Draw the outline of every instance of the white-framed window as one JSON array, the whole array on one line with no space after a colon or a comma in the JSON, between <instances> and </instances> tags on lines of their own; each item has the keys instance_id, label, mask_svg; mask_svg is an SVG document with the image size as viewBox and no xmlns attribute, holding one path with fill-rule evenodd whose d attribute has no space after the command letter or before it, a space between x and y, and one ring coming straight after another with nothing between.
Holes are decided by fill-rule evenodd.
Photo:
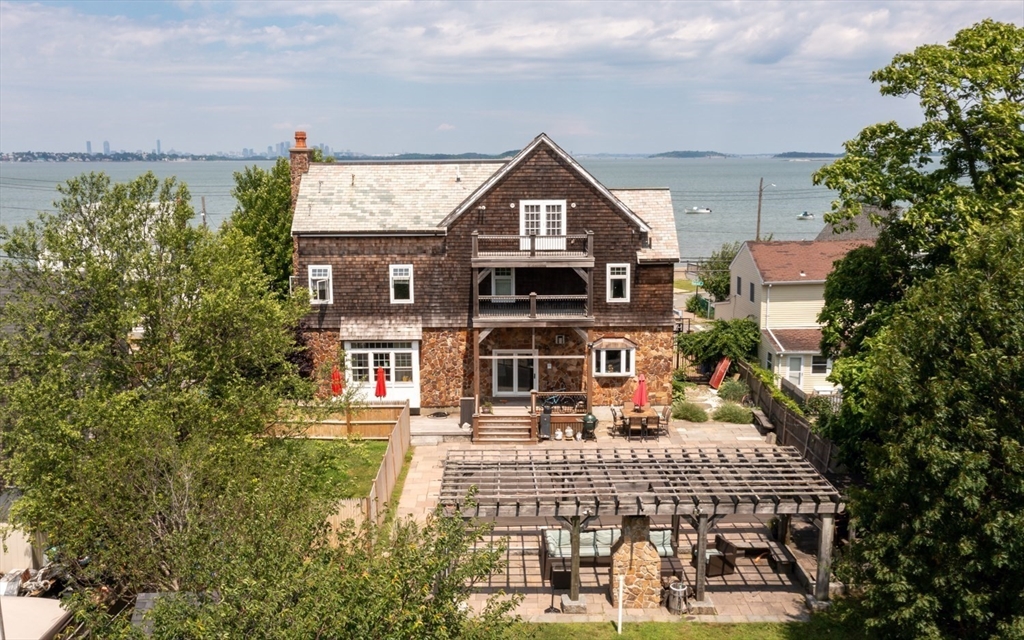
<instances>
[{"instance_id":1,"label":"white-framed window","mask_svg":"<svg viewBox=\"0 0 1024 640\"><path fill-rule=\"evenodd\" d=\"M510 296L507 298L496 298L494 302L513 302L514 300L511 296L515 296L515 272L514 268L506 267L498 267L493 269L491 280L491 296Z\"/></svg>"},{"instance_id":2,"label":"white-framed window","mask_svg":"<svg viewBox=\"0 0 1024 640\"><path fill-rule=\"evenodd\" d=\"M607 287L606 298L607 302L630 302L630 264L607 264Z\"/></svg>"},{"instance_id":3,"label":"white-framed window","mask_svg":"<svg viewBox=\"0 0 1024 640\"><path fill-rule=\"evenodd\" d=\"M830 374L832 369L832 360L824 356L812 356L811 370L812 374Z\"/></svg>"},{"instance_id":4,"label":"white-framed window","mask_svg":"<svg viewBox=\"0 0 1024 640\"><path fill-rule=\"evenodd\" d=\"M738 297L742 296L742 277L737 275L736 280L736 290L734 293L735 296Z\"/></svg>"},{"instance_id":5,"label":"white-framed window","mask_svg":"<svg viewBox=\"0 0 1024 640\"><path fill-rule=\"evenodd\" d=\"M765 358L765 366L768 371L774 372L773 367L773 355L771 351L766 351Z\"/></svg>"},{"instance_id":6,"label":"white-framed window","mask_svg":"<svg viewBox=\"0 0 1024 640\"><path fill-rule=\"evenodd\" d=\"M565 218L566 200L521 200L520 205L520 235L524 236L521 240L521 250L529 250L531 241L528 236L538 236L535 240L535 250L565 250L566 223Z\"/></svg>"},{"instance_id":7,"label":"white-framed window","mask_svg":"<svg viewBox=\"0 0 1024 640\"><path fill-rule=\"evenodd\" d=\"M618 376L634 376L635 349L594 349L593 354L593 372L595 376L603 376L607 377Z\"/></svg>"},{"instance_id":8,"label":"white-framed window","mask_svg":"<svg viewBox=\"0 0 1024 640\"><path fill-rule=\"evenodd\" d=\"M752 282L748 284L749 288L749 298L750 302L754 302L755 300L755 290L754 283Z\"/></svg>"},{"instance_id":9,"label":"white-framed window","mask_svg":"<svg viewBox=\"0 0 1024 640\"><path fill-rule=\"evenodd\" d=\"M403 264L399 265L390 265L390 303L403 304L413 303L414 299L413 290L413 265L409 264Z\"/></svg>"},{"instance_id":10,"label":"white-framed window","mask_svg":"<svg viewBox=\"0 0 1024 640\"><path fill-rule=\"evenodd\" d=\"M310 300L312 304L333 304L332 267L329 265L310 265L308 268L308 279L310 295Z\"/></svg>"},{"instance_id":11,"label":"white-framed window","mask_svg":"<svg viewBox=\"0 0 1024 640\"><path fill-rule=\"evenodd\" d=\"M385 381L396 386L410 386L414 385L415 357L415 350L412 342L351 342L346 345L346 355L348 362L346 373L349 381L373 384L376 382L376 370L383 367Z\"/></svg>"}]
</instances>

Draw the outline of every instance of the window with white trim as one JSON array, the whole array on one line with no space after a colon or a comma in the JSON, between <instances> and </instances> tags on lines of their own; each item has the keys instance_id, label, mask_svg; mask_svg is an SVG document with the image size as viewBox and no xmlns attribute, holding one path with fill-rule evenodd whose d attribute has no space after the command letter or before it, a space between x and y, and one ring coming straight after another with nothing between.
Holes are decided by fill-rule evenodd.
<instances>
[{"instance_id":1,"label":"window with white trim","mask_svg":"<svg viewBox=\"0 0 1024 640\"><path fill-rule=\"evenodd\" d=\"M413 265L408 264L402 265L390 265L390 299L391 303L413 303L414 299L413 292Z\"/></svg>"},{"instance_id":2,"label":"window with white trim","mask_svg":"<svg viewBox=\"0 0 1024 640\"><path fill-rule=\"evenodd\" d=\"M742 295L742 277L737 275L736 282L736 290L733 294L738 297Z\"/></svg>"},{"instance_id":3,"label":"window with white trim","mask_svg":"<svg viewBox=\"0 0 1024 640\"><path fill-rule=\"evenodd\" d=\"M832 360L824 356L812 356L811 370L812 374L830 374L832 369Z\"/></svg>"},{"instance_id":4,"label":"window with white trim","mask_svg":"<svg viewBox=\"0 0 1024 640\"><path fill-rule=\"evenodd\" d=\"M347 375L349 380L355 382L376 383L376 369L383 368L385 381L399 386L412 385L414 381L414 350L412 342L392 342L351 342L346 345L346 356L348 360Z\"/></svg>"},{"instance_id":5,"label":"window with white trim","mask_svg":"<svg viewBox=\"0 0 1024 640\"><path fill-rule=\"evenodd\" d=\"M594 349L593 354L593 372L595 376L634 376L635 349Z\"/></svg>"},{"instance_id":6,"label":"window with white trim","mask_svg":"<svg viewBox=\"0 0 1024 640\"><path fill-rule=\"evenodd\" d=\"M566 220L565 222L566 200L521 200L520 205L520 233L521 237L520 250L529 250L532 240L527 236L537 236L533 241L535 250L565 250Z\"/></svg>"},{"instance_id":7,"label":"window with white trim","mask_svg":"<svg viewBox=\"0 0 1024 640\"><path fill-rule=\"evenodd\" d=\"M765 368L769 371L774 372L773 367L773 355L771 351L766 351L765 358Z\"/></svg>"},{"instance_id":8,"label":"window with white trim","mask_svg":"<svg viewBox=\"0 0 1024 640\"><path fill-rule=\"evenodd\" d=\"M504 267L493 268L491 282L491 292L492 296L511 296L506 298L497 298L494 302L512 302L515 300L511 297L515 295L515 273L514 268Z\"/></svg>"},{"instance_id":9,"label":"window with white trim","mask_svg":"<svg viewBox=\"0 0 1024 640\"><path fill-rule=\"evenodd\" d=\"M308 277L310 296L310 300L312 304L331 304L333 301L332 268L330 265L310 265L308 269Z\"/></svg>"},{"instance_id":10,"label":"window with white trim","mask_svg":"<svg viewBox=\"0 0 1024 640\"><path fill-rule=\"evenodd\" d=\"M752 282L748 284L749 288L749 299L752 304L755 300L755 290L754 283Z\"/></svg>"},{"instance_id":11,"label":"window with white trim","mask_svg":"<svg viewBox=\"0 0 1024 640\"><path fill-rule=\"evenodd\" d=\"M630 302L630 264L607 264L607 293L606 298L607 302Z\"/></svg>"}]
</instances>

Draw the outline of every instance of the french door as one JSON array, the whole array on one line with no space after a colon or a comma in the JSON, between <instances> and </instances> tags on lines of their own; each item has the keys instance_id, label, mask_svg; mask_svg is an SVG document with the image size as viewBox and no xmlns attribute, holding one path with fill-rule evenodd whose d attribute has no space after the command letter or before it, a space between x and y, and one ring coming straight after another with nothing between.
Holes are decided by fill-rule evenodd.
<instances>
[{"instance_id":1,"label":"french door","mask_svg":"<svg viewBox=\"0 0 1024 640\"><path fill-rule=\"evenodd\" d=\"M495 350L493 384L493 396L521 396L528 395L537 386L537 352L533 350Z\"/></svg>"}]
</instances>

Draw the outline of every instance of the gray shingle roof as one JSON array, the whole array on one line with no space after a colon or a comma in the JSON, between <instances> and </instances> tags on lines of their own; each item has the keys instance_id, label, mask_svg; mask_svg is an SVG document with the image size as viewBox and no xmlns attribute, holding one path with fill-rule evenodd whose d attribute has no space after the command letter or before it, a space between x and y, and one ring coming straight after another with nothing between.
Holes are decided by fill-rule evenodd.
<instances>
[{"instance_id":1,"label":"gray shingle roof","mask_svg":"<svg viewBox=\"0 0 1024 640\"><path fill-rule=\"evenodd\" d=\"M292 224L292 233L436 231L440 222L502 166L508 161L467 161L460 162L400 163L337 163L313 164L302 177Z\"/></svg>"},{"instance_id":2,"label":"gray shingle roof","mask_svg":"<svg viewBox=\"0 0 1024 640\"><path fill-rule=\"evenodd\" d=\"M679 258L679 250L670 189L610 189L612 194L634 213L651 227L650 237L650 247L641 249L638 253L638 257L641 262L659 261L670 261L677 262Z\"/></svg>"}]
</instances>

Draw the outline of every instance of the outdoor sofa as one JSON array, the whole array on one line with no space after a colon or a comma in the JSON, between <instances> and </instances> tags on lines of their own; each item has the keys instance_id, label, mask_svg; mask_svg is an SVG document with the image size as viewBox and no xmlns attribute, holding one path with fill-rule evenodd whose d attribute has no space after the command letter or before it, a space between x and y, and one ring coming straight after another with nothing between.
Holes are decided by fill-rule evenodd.
<instances>
[{"instance_id":1,"label":"outdoor sofa","mask_svg":"<svg viewBox=\"0 0 1024 640\"><path fill-rule=\"evenodd\" d=\"M571 535L569 530L559 528L543 529L540 551L542 574L556 588L568 588L569 575L571 571ZM621 530L616 528L582 531L580 535L580 567L610 567L612 548L621 536ZM675 575L681 576L682 564L677 557L672 538L672 531L665 529L650 529L649 538L661 558L661 576Z\"/></svg>"}]
</instances>

